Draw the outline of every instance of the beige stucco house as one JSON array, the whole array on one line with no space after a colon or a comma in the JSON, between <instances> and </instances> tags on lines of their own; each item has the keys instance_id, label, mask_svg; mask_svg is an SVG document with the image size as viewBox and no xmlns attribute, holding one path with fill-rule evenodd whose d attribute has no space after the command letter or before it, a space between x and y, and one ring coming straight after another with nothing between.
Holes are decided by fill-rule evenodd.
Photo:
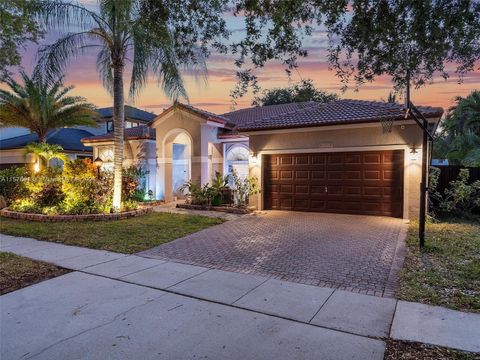
<instances>
[{"instance_id":1,"label":"beige stucco house","mask_svg":"<svg viewBox=\"0 0 480 360\"><path fill-rule=\"evenodd\" d=\"M181 195L179 187L190 179L202 184L210 182L216 171L227 175L235 169L241 176L257 176L261 185L261 193L250 199L250 204L259 209L270 209L380 215L408 218L418 215L422 143L422 130L411 118L406 118L403 106L399 104L354 100L339 100L325 104L310 102L248 108L219 115L186 105L177 103L160 114L147 125L125 130L125 165L134 164L141 165L150 171L146 186L153 191L157 199L169 201ZM105 166L111 166L113 154L113 135L107 134L83 139L83 144L93 147L93 156L102 158ZM442 108L420 107L419 109L428 120L430 127L434 129L443 113Z\"/></svg>"}]
</instances>

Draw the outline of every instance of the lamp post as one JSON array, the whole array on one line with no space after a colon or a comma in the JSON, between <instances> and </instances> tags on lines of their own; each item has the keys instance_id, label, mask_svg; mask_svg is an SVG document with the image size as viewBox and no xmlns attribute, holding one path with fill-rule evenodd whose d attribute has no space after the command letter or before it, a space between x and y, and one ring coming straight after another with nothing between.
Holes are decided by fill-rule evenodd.
<instances>
[{"instance_id":1,"label":"lamp post","mask_svg":"<svg viewBox=\"0 0 480 360\"><path fill-rule=\"evenodd\" d=\"M101 175L100 174L100 169L103 163L103 160L99 157L98 157L94 160L93 164L94 162L94 164L97 168L97 176Z\"/></svg>"}]
</instances>

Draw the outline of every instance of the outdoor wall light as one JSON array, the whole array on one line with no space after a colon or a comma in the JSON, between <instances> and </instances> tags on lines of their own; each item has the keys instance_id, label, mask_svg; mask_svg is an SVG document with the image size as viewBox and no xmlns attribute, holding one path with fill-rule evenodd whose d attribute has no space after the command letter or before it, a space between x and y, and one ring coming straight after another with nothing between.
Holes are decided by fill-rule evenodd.
<instances>
[{"instance_id":1,"label":"outdoor wall light","mask_svg":"<svg viewBox=\"0 0 480 360\"><path fill-rule=\"evenodd\" d=\"M93 164L94 162L94 164L97 168L97 173L99 176L100 172L100 169L103 163L103 160L99 157L98 157L94 160Z\"/></svg>"},{"instance_id":2,"label":"outdoor wall light","mask_svg":"<svg viewBox=\"0 0 480 360\"><path fill-rule=\"evenodd\" d=\"M410 156L412 161L415 161L417 158L418 152L414 145L413 147L412 147L410 152L411 156Z\"/></svg>"},{"instance_id":3,"label":"outdoor wall light","mask_svg":"<svg viewBox=\"0 0 480 360\"><path fill-rule=\"evenodd\" d=\"M33 169L34 173L38 173L40 170L40 161L38 157L36 161L34 164Z\"/></svg>"},{"instance_id":4,"label":"outdoor wall light","mask_svg":"<svg viewBox=\"0 0 480 360\"><path fill-rule=\"evenodd\" d=\"M251 157L252 161L252 163L253 165L257 165L258 163L258 158L257 153L253 153Z\"/></svg>"},{"instance_id":5,"label":"outdoor wall light","mask_svg":"<svg viewBox=\"0 0 480 360\"><path fill-rule=\"evenodd\" d=\"M100 167L102 166L103 162L103 160L99 157L97 157L94 161L95 166Z\"/></svg>"}]
</instances>

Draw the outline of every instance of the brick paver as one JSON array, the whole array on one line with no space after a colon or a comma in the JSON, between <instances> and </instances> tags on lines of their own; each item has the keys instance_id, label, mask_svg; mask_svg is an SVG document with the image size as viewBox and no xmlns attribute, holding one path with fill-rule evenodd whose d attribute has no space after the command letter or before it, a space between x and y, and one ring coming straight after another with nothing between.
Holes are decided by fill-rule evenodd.
<instances>
[{"instance_id":1,"label":"brick paver","mask_svg":"<svg viewBox=\"0 0 480 360\"><path fill-rule=\"evenodd\" d=\"M263 213L239 218L184 237L141 253L144 256L166 259L225 270L266 276L278 279L319 286L331 287L361 293L380 296L392 296L394 287L391 269L404 220L386 217L334 214L269 211Z\"/></svg>"}]
</instances>

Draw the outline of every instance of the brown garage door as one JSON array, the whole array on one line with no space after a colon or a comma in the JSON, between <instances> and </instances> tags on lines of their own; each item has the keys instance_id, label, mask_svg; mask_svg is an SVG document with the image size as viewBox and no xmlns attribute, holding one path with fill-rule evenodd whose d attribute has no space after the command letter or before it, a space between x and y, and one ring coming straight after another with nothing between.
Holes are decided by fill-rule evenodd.
<instances>
[{"instance_id":1,"label":"brown garage door","mask_svg":"<svg viewBox=\"0 0 480 360\"><path fill-rule=\"evenodd\" d=\"M290 154L264 155L264 184L263 188L264 206L267 209L326 212L391 216L396 217L403 217L403 166L404 158L402 149L393 151L381 151L329 153Z\"/></svg>"}]
</instances>

